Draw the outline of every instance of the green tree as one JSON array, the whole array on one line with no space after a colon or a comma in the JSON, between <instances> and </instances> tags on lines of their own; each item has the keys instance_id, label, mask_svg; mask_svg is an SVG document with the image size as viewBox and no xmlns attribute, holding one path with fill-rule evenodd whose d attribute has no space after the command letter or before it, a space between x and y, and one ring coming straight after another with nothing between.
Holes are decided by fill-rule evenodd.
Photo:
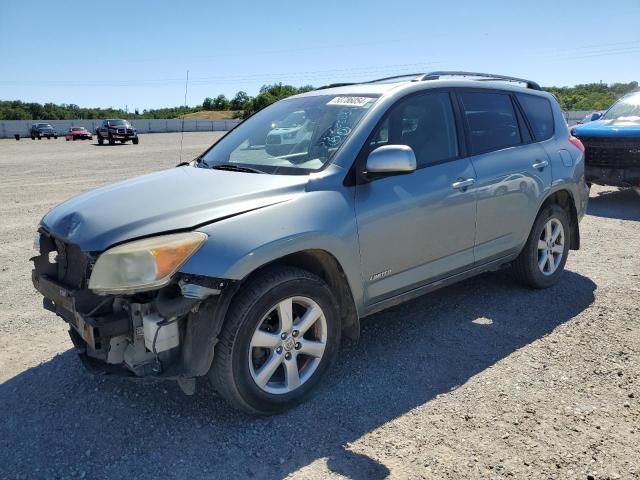
<instances>
[{"instance_id":1,"label":"green tree","mask_svg":"<svg viewBox=\"0 0 640 480\"><path fill-rule=\"evenodd\" d=\"M209 97L206 97L203 102L202 107L203 110L208 111L213 110L213 99Z\"/></svg>"},{"instance_id":2,"label":"green tree","mask_svg":"<svg viewBox=\"0 0 640 480\"><path fill-rule=\"evenodd\" d=\"M242 91L238 91L235 96L230 103L230 110L244 110L247 105L251 99L246 92Z\"/></svg>"},{"instance_id":3,"label":"green tree","mask_svg":"<svg viewBox=\"0 0 640 480\"><path fill-rule=\"evenodd\" d=\"M220 111L224 110L228 110L230 104L228 99L223 95L218 95L213 101L213 110Z\"/></svg>"}]
</instances>

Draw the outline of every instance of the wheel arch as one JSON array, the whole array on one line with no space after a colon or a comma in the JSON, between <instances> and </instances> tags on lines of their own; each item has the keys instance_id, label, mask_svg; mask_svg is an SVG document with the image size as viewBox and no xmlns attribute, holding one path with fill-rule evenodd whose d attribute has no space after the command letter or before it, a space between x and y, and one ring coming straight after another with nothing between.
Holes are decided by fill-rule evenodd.
<instances>
[{"instance_id":1,"label":"wheel arch","mask_svg":"<svg viewBox=\"0 0 640 480\"><path fill-rule=\"evenodd\" d=\"M360 325L356 305L348 279L342 266L335 256L325 250L319 249L307 249L288 254L273 260L256 268L247 275L240 283L246 283L265 269L281 266L297 267L318 276L328 284L336 299L340 315L342 334L351 341L357 341L360 333Z\"/></svg>"},{"instance_id":2,"label":"wheel arch","mask_svg":"<svg viewBox=\"0 0 640 480\"><path fill-rule=\"evenodd\" d=\"M558 205L565 210L569 219L571 232L570 239L570 250L578 250L580 247L580 239L579 220L577 210L575 204L575 199L573 194L569 189L561 188L549 193L539 208L536 216L548 206L553 204Z\"/></svg>"}]
</instances>

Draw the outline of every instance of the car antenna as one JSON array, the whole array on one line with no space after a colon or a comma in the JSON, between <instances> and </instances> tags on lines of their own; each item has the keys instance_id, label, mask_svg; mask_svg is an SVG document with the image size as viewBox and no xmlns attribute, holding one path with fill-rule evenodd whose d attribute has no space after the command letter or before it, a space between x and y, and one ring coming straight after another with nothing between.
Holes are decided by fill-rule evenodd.
<instances>
[{"instance_id":1,"label":"car antenna","mask_svg":"<svg viewBox=\"0 0 640 480\"><path fill-rule=\"evenodd\" d=\"M182 163L182 151L183 147L184 127L185 117L186 113L183 113L182 118L181 135L180 148L180 152L179 163ZM187 104L187 96L188 88L189 74L189 70L187 70L186 73L185 93L184 98L184 105L186 108Z\"/></svg>"}]
</instances>

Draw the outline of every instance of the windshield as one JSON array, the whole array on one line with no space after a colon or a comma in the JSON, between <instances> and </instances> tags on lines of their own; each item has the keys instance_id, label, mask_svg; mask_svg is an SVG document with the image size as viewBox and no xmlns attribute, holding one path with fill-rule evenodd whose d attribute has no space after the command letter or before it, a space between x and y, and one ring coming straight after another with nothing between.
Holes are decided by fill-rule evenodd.
<instances>
[{"instance_id":1,"label":"windshield","mask_svg":"<svg viewBox=\"0 0 640 480\"><path fill-rule=\"evenodd\" d=\"M128 121L116 119L117 120L109 120L109 125L114 126L128 126L130 125Z\"/></svg>"},{"instance_id":2,"label":"windshield","mask_svg":"<svg viewBox=\"0 0 640 480\"><path fill-rule=\"evenodd\" d=\"M639 92L623 98L622 98L609 109L602 118L608 120L612 120L631 117L640 117L640 92Z\"/></svg>"},{"instance_id":3,"label":"windshield","mask_svg":"<svg viewBox=\"0 0 640 480\"><path fill-rule=\"evenodd\" d=\"M52 128L50 124L42 123L37 125L37 128Z\"/></svg>"},{"instance_id":4,"label":"windshield","mask_svg":"<svg viewBox=\"0 0 640 480\"><path fill-rule=\"evenodd\" d=\"M319 95L287 99L276 103L259 112L232 131L201 157L199 166L212 168L222 165L255 169L265 173L278 174L303 174L318 170L328 163L365 113L375 102L378 96Z\"/></svg>"},{"instance_id":5,"label":"windshield","mask_svg":"<svg viewBox=\"0 0 640 480\"><path fill-rule=\"evenodd\" d=\"M85 128L77 127L73 127L69 129L71 130L69 131L83 131L84 129Z\"/></svg>"}]
</instances>

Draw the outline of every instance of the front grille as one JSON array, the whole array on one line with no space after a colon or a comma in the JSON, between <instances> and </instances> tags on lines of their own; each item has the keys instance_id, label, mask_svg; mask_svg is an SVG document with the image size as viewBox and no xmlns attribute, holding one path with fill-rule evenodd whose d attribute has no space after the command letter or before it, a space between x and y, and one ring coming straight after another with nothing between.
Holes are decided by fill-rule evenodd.
<instances>
[{"instance_id":1,"label":"front grille","mask_svg":"<svg viewBox=\"0 0 640 480\"><path fill-rule=\"evenodd\" d=\"M125 134L125 129L123 128L118 128L117 130L117 134L121 134L119 135Z\"/></svg>"},{"instance_id":2,"label":"front grille","mask_svg":"<svg viewBox=\"0 0 640 480\"><path fill-rule=\"evenodd\" d=\"M640 167L640 139L632 140L625 138L609 138L587 137L580 138L586 149L586 164L592 166L617 168L634 167Z\"/></svg>"},{"instance_id":3,"label":"front grille","mask_svg":"<svg viewBox=\"0 0 640 480\"><path fill-rule=\"evenodd\" d=\"M282 142L281 136L279 135L268 135L266 139L266 143L272 145L281 144Z\"/></svg>"},{"instance_id":4,"label":"front grille","mask_svg":"<svg viewBox=\"0 0 640 480\"><path fill-rule=\"evenodd\" d=\"M133 129L129 129L129 127L126 131L127 134L133 134Z\"/></svg>"}]
</instances>

